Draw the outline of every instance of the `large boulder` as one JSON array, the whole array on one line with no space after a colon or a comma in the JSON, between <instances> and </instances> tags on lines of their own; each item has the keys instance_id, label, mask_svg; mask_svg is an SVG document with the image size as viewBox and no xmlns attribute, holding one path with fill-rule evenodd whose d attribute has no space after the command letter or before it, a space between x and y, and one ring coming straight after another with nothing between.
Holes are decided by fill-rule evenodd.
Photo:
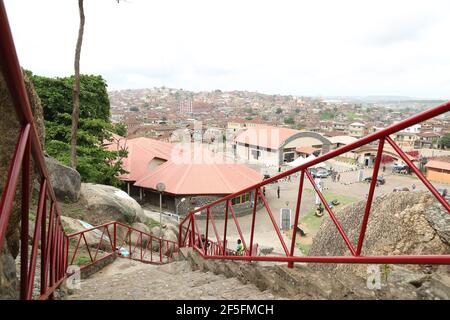
<instances>
[{"instance_id":1,"label":"large boulder","mask_svg":"<svg viewBox=\"0 0 450 320\"><path fill-rule=\"evenodd\" d=\"M122 222L127 224L131 224L138 220L138 216L142 215L142 208L136 201L123 191L117 188L111 186L88 183L82 183L81 186L80 198L86 203L86 208L89 212L90 220L89 222L93 224L99 224L114 221Z\"/></svg>"},{"instance_id":2,"label":"large boulder","mask_svg":"<svg viewBox=\"0 0 450 320\"><path fill-rule=\"evenodd\" d=\"M450 253L450 246L448 240L450 228L450 216L447 211L431 194L424 192L397 192L383 195L374 199L371 210L361 255L444 255ZM431 283L440 283L450 276L450 268L433 267L422 265L411 265L403 267L389 265L385 265L380 268L383 277L388 282L396 281L400 283L408 283L414 286L424 288ZM349 255L349 251L328 215L323 222L314 240L309 253L310 256L332 256ZM335 213L352 244L356 248L366 201L362 201L343 208ZM367 265L353 264L311 264L312 269L323 271L330 271L340 274L350 274L364 277L368 276ZM427 289L426 298L443 297L447 295L433 295L431 289ZM450 280L445 284L448 296L450 296Z\"/></svg>"},{"instance_id":3,"label":"large boulder","mask_svg":"<svg viewBox=\"0 0 450 320\"><path fill-rule=\"evenodd\" d=\"M80 174L74 169L64 165L55 159L50 157L46 157L45 160L48 171L50 176L50 180L54 190L56 196L59 201L69 202L74 202L78 201L80 195L81 179Z\"/></svg>"}]
</instances>

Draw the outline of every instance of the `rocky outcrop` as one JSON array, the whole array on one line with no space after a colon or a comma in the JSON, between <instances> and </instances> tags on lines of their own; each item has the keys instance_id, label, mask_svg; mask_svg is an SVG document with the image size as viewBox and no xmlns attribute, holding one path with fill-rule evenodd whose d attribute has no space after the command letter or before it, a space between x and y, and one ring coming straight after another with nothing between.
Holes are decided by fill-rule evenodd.
<instances>
[{"instance_id":1,"label":"rocky outcrop","mask_svg":"<svg viewBox=\"0 0 450 320\"><path fill-rule=\"evenodd\" d=\"M78 201L80 195L81 179L80 174L74 169L64 165L55 159L50 157L46 157L45 160L48 171L50 176L50 180L54 190L56 196L59 201L70 202L74 202Z\"/></svg>"},{"instance_id":2,"label":"rocky outcrop","mask_svg":"<svg viewBox=\"0 0 450 320\"><path fill-rule=\"evenodd\" d=\"M449 242L450 220L448 212L429 193L421 192L399 192L380 196L374 200L369 218L367 230L361 255L413 255L450 254ZM446 266L442 267L418 265L403 266L391 265L385 265L380 268L384 280L384 284L393 282L409 284L419 291L433 283L443 283L447 295L450 296L450 268ZM324 255L349 255L348 249L330 218L326 216L313 242L309 255L313 256ZM362 219L365 207L365 200L345 207L335 213L353 245L356 247ZM314 264L310 266L316 270L355 275L367 278L368 274L367 265L335 264ZM433 297L433 290L428 289L418 294L428 298L439 298L446 295L440 293Z\"/></svg>"},{"instance_id":3,"label":"rocky outcrop","mask_svg":"<svg viewBox=\"0 0 450 320\"><path fill-rule=\"evenodd\" d=\"M4 250L0 256L0 300L7 299L18 299L19 297L18 287L19 287L18 279L16 275L16 265L15 261L9 252L6 242Z\"/></svg>"},{"instance_id":4,"label":"rocky outcrop","mask_svg":"<svg viewBox=\"0 0 450 320\"><path fill-rule=\"evenodd\" d=\"M0 193L2 193L6 180L7 174L12 156L19 136L20 126L15 110L14 104L2 72L0 72L0 138ZM6 241L2 252L0 252L0 298L15 298L18 288L14 288L16 281L16 275L14 271L8 267L8 261L13 260L19 254L20 223L20 219L21 179L19 175L18 187L16 193L13 209L8 225L6 236ZM44 128L43 110L39 99L29 79L24 74L25 85L41 143L43 146ZM33 181L36 175L31 171L30 181ZM35 168L34 163L31 168Z\"/></svg>"},{"instance_id":5,"label":"rocky outcrop","mask_svg":"<svg viewBox=\"0 0 450 320\"><path fill-rule=\"evenodd\" d=\"M90 219L89 222L95 225L109 222L114 220L128 224L139 222L137 217L142 215L142 208L136 201L123 191L117 188L111 186L88 183L82 183L81 186L80 197L86 204L86 208L89 212Z\"/></svg>"}]
</instances>

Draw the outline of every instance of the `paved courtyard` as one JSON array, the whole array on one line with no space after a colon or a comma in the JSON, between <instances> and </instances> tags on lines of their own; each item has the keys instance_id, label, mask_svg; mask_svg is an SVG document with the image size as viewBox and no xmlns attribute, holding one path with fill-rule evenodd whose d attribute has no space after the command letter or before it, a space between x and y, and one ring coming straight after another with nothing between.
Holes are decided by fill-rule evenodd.
<instances>
[{"instance_id":1,"label":"paved courtyard","mask_svg":"<svg viewBox=\"0 0 450 320\"><path fill-rule=\"evenodd\" d=\"M333 199L341 199L348 203L364 199L368 195L369 183L357 182L360 174L358 170L341 172L340 182L333 182L331 178L321 179L324 193L329 201ZM288 208L292 210L292 218L294 217L299 181L299 173L291 176L290 182L286 179L266 186L266 197L277 224L279 222L281 208ZM301 255L302 251L298 248L310 246L314 236L323 218L316 217L313 213L315 208L315 193L309 181L305 178L299 225L307 233L306 237L297 236L297 245L296 254ZM258 243L260 248L273 248L272 254L285 254L265 207L257 211L254 243ZM376 187L375 196L391 192L397 187L412 189L412 185L416 185L416 190L427 190L421 181L414 176L393 174L388 169L383 173L380 167L380 175L385 176L386 184ZM247 215L238 218L247 246L249 244L252 215ZM239 237L233 219L229 218L227 236L230 248L235 248L236 242ZM220 236L223 237L224 219L216 219L216 223ZM290 242L292 231L281 232L288 248L290 248ZM372 168L364 169L363 177L372 176ZM205 220L199 220L199 225L201 232L205 232ZM210 240L215 238L211 225L209 230ZM436 187L444 187L450 189L450 185L435 184ZM277 186L280 186L280 198L277 197ZM335 210L339 209L343 205L338 205ZM340 170L347 170L344 165Z\"/></svg>"}]
</instances>

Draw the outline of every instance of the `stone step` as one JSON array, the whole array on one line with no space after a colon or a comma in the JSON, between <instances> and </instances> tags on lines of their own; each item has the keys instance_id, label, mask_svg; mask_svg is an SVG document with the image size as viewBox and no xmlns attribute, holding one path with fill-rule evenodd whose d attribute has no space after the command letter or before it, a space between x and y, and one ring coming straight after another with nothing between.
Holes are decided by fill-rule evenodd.
<instances>
[{"instance_id":1,"label":"stone step","mask_svg":"<svg viewBox=\"0 0 450 320\"><path fill-rule=\"evenodd\" d=\"M234 277L227 278L224 274L215 274L212 270L216 263L197 261L203 266L207 267L203 270L192 271L187 261L178 261L165 265L149 265L125 259L118 259L104 269L81 282L81 290L77 290L67 299L86 299L90 300L103 299L153 299L157 300L178 299L194 299L198 300L219 299L274 299L273 294L259 290L254 284L244 284L238 279Z\"/></svg>"}]
</instances>

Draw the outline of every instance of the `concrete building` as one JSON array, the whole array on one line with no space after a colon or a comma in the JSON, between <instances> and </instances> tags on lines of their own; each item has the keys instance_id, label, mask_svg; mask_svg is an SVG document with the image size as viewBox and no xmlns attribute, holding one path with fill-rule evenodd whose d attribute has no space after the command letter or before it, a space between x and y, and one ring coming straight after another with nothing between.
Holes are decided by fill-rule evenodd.
<instances>
[{"instance_id":1,"label":"concrete building","mask_svg":"<svg viewBox=\"0 0 450 320\"><path fill-rule=\"evenodd\" d=\"M235 157L249 162L277 166L294 160L299 156L296 152L296 148L301 147L310 147L322 149L322 153L329 152L331 144L329 140L320 134L312 132L295 130L292 129L266 126L267 127L250 128L236 136L233 146Z\"/></svg>"},{"instance_id":2,"label":"concrete building","mask_svg":"<svg viewBox=\"0 0 450 320\"><path fill-rule=\"evenodd\" d=\"M450 162L437 160L430 160L425 166L427 170L426 173L427 178L431 181L446 183L450 183Z\"/></svg>"},{"instance_id":3,"label":"concrete building","mask_svg":"<svg viewBox=\"0 0 450 320\"><path fill-rule=\"evenodd\" d=\"M363 123L357 122L352 122L348 127L348 135L349 135L356 138L360 138L366 135L365 129L365 125Z\"/></svg>"}]
</instances>

